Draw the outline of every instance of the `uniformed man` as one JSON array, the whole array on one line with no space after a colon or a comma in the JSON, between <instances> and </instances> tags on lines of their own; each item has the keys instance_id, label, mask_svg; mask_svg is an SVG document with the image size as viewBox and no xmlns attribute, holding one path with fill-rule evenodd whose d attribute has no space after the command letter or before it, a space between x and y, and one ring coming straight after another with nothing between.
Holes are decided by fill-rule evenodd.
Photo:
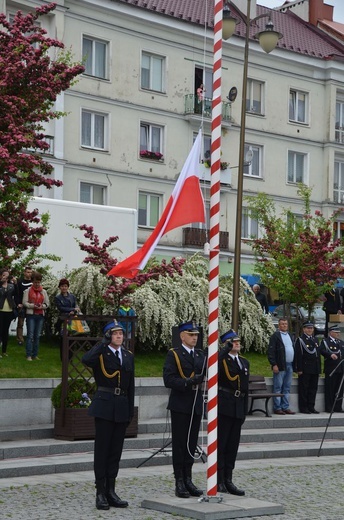
<instances>
[{"instance_id":1,"label":"uniformed man","mask_svg":"<svg viewBox=\"0 0 344 520\"><path fill-rule=\"evenodd\" d=\"M134 361L133 354L123 347L124 335L123 328L116 320L107 324L103 329L104 339L89 350L82 358L83 363L92 369L97 386L97 390L89 408L89 414L95 418L94 468L96 488L96 508L102 510L108 510L110 506L120 508L128 507L128 502L120 499L115 492L115 480L118 473L126 429L132 419L134 411Z\"/></svg>"},{"instance_id":2,"label":"uniformed man","mask_svg":"<svg viewBox=\"0 0 344 520\"><path fill-rule=\"evenodd\" d=\"M329 328L329 336L323 339L320 345L320 352L324 359L324 372L325 376L324 380L325 400L325 411L330 414L331 411L343 413L342 407L343 393L343 384L341 385L344 372L344 345L340 338L340 328L337 326L333 326Z\"/></svg>"},{"instance_id":3,"label":"uniformed man","mask_svg":"<svg viewBox=\"0 0 344 520\"><path fill-rule=\"evenodd\" d=\"M206 356L204 351L200 349L195 349L200 331L194 322L186 322L179 325L181 343L180 347L169 349L163 371L164 385L171 390L167 408L171 411L172 441L172 458L176 485L175 490L176 497L187 498L191 496L201 496L204 492L197 488L192 481L192 470L201 420L203 412L203 398L200 386L203 380L206 364Z\"/></svg>"},{"instance_id":4,"label":"uniformed man","mask_svg":"<svg viewBox=\"0 0 344 520\"><path fill-rule=\"evenodd\" d=\"M248 407L249 365L249 361L240 355L240 339L235 331L231 329L220 337L221 341L225 346L219 351L218 358L218 491L222 493L228 493L239 496L245 495L245 491L238 488L232 483L232 476L239 446L242 424L244 423Z\"/></svg>"},{"instance_id":5,"label":"uniformed man","mask_svg":"<svg viewBox=\"0 0 344 520\"><path fill-rule=\"evenodd\" d=\"M304 414L319 413L315 408L315 403L318 386L318 380L321 369L321 364L319 348L318 344L313 336L314 328L314 324L310 322L303 323L303 333L295 342L295 370L298 375L298 393L299 411Z\"/></svg>"}]
</instances>

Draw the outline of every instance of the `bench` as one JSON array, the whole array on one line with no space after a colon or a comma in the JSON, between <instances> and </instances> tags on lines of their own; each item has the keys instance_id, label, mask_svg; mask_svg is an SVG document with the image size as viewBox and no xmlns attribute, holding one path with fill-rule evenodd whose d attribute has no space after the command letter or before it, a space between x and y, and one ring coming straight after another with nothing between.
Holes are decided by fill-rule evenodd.
<instances>
[{"instance_id":1,"label":"bench","mask_svg":"<svg viewBox=\"0 0 344 520\"><path fill-rule=\"evenodd\" d=\"M249 388L248 397L251 398L251 404L247 415L252 415L253 413L258 411L264 413L267 417L271 417L268 410L268 406L269 400L273 397L281 397L285 394L273 393L268 391L264 376L254 375L249 375ZM254 402L259 399L265 401L265 409L261 408L253 408Z\"/></svg>"}]
</instances>

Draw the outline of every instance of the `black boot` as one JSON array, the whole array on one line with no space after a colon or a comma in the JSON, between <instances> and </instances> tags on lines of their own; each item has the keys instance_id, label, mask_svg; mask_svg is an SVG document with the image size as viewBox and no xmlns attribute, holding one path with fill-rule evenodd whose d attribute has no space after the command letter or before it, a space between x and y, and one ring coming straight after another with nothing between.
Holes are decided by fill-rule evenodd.
<instances>
[{"instance_id":1,"label":"black boot","mask_svg":"<svg viewBox=\"0 0 344 520\"><path fill-rule=\"evenodd\" d=\"M221 469L217 471L217 491L221 493L228 493L228 491L225 484L224 474L224 470L222 469Z\"/></svg>"},{"instance_id":2,"label":"black boot","mask_svg":"<svg viewBox=\"0 0 344 520\"><path fill-rule=\"evenodd\" d=\"M123 508L128 507L128 502L120 499L116 493L115 492L115 479L113 478L107 478L106 485L106 495L107 501L109 505L110 506L118 508Z\"/></svg>"},{"instance_id":3,"label":"black boot","mask_svg":"<svg viewBox=\"0 0 344 520\"><path fill-rule=\"evenodd\" d=\"M185 467L183 472L184 478L184 482L186 490L188 491L191 496L198 497L202 495L203 495L203 491L195 486L193 482L192 481L192 470L191 466L186 468Z\"/></svg>"},{"instance_id":4,"label":"black boot","mask_svg":"<svg viewBox=\"0 0 344 520\"><path fill-rule=\"evenodd\" d=\"M110 507L106 496L106 483L105 479L101 479L103 480L96 481L96 508L99 510L109 510Z\"/></svg>"},{"instance_id":5,"label":"black boot","mask_svg":"<svg viewBox=\"0 0 344 520\"><path fill-rule=\"evenodd\" d=\"M232 479L232 473L231 471L227 473L225 480L225 487L227 488L227 492L234 495L239 496L243 496L245 495L245 491L238 488L233 484Z\"/></svg>"},{"instance_id":6,"label":"black boot","mask_svg":"<svg viewBox=\"0 0 344 520\"><path fill-rule=\"evenodd\" d=\"M180 498L188 498L190 497L190 493L189 492L186 488L184 483L184 479L181 477L177 478L176 479L176 484L175 491L175 495Z\"/></svg>"}]
</instances>

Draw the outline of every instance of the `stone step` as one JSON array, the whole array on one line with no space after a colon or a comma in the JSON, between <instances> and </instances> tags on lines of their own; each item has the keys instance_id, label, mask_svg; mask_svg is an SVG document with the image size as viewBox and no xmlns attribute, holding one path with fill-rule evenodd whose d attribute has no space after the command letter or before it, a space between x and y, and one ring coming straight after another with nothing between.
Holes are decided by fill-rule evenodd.
<instances>
[{"instance_id":1,"label":"stone step","mask_svg":"<svg viewBox=\"0 0 344 520\"><path fill-rule=\"evenodd\" d=\"M36 457L27 455L20 458L5 459L0 462L0 478L12 478L21 476L65 473L79 471L91 471L93 467L93 451L50 455ZM313 441L290 441L267 443L241 443L238 455L238 460L250 460L284 458L311 457L317 457L320 445L320 439ZM162 452L152 449L134 450L124 449L121 464L121 468L136 468L140 465L155 466L172 464L171 447L167 446ZM322 456L344 455L344 440L329 439L325 437L321 453Z\"/></svg>"},{"instance_id":2,"label":"stone step","mask_svg":"<svg viewBox=\"0 0 344 520\"><path fill-rule=\"evenodd\" d=\"M244 425L238 456L238 460L277 458L290 458L310 456L317 456L319 448L327 427L323 448L323 453L327 455L344 455L344 414L334 414L329 422L328 414L306 416L302 415L266 418L262 417L248 417ZM69 441L54 439L52 425L47 427L0 429L0 478L31 475L93 470L93 440L77 441ZM170 426L161 420L152 420L139 425L139 433L137 438L125 438L122 467L134 468L143 463L151 466L171 463ZM206 452L207 436L206 431L201 431L199 442Z\"/></svg>"}]
</instances>

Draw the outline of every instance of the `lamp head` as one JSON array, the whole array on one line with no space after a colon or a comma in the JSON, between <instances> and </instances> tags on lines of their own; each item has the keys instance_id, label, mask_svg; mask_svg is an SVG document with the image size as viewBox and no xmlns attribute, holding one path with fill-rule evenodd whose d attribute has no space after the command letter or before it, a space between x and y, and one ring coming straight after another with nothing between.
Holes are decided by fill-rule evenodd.
<instances>
[{"instance_id":1,"label":"lamp head","mask_svg":"<svg viewBox=\"0 0 344 520\"><path fill-rule=\"evenodd\" d=\"M222 35L224 40L228 39L234 34L235 28L239 21L231 15L229 3L226 1L223 7L223 22Z\"/></svg>"},{"instance_id":2,"label":"lamp head","mask_svg":"<svg viewBox=\"0 0 344 520\"><path fill-rule=\"evenodd\" d=\"M282 34L274 30L274 26L270 18L267 23L264 31L260 31L259 33L254 36L259 40L260 45L265 52L269 53L274 50L277 44L278 40L284 36Z\"/></svg>"}]
</instances>

